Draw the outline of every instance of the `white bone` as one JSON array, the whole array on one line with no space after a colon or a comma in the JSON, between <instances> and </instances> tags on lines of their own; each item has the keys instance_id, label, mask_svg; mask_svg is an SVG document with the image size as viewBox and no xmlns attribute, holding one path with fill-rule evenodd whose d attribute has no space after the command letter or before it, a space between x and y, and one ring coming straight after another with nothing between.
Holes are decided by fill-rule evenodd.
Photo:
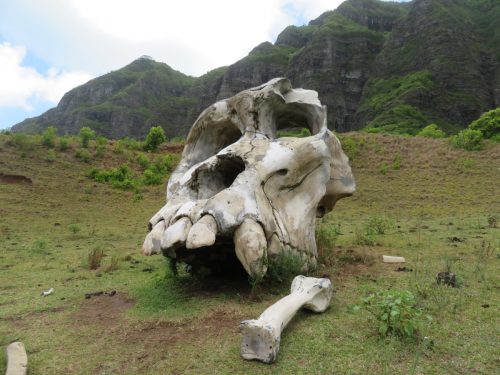
<instances>
[{"instance_id":1,"label":"white bone","mask_svg":"<svg viewBox=\"0 0 500 375\"><path fill-rule=\"evenodd\" d=\"M27 369L28 361L24 345L22 342L14 342L7 346L6 350L7 358L7 366L6 375L24 375L27 373Z\"/></svg>"},{"instance_id":2,"label":"white bone","mask_svg":"<svg viewBox=\"0 0 500 375\"><path fill-rule=\"evenodd\" d=\"M329 279L321 278L321 279L299 275L293 279L291 290L291 294L281 299L263 312L257 320L247 320L240 323L240 329L243 334L240 351L241 356L245 359L250 360L255 359L267 363L271 363L276 359L280 346L280 337L283 330L299 309L303 307L316 312L322 312L326 310L330 303L333 292L333 288Z\"/></svg>"},{"instance_id":3,"label":"white bone","mask_svg":"<svg viewBox=\"0 0 500 375\"><path fill-rule=\"evenodd\" d=\"M395 256L391 256L383 255L383 262L386 263L405 263L405 258L403 257Z\"/></svg>"}]
</instances>

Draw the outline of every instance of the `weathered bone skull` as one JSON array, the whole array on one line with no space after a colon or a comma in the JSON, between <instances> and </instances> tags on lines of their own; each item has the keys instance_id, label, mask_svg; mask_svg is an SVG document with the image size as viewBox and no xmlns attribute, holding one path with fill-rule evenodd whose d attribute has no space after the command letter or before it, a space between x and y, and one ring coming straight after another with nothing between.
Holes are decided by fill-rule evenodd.
<instances>
[{"instance_id":1,"label":"weathered bone skull","mask_svg":"<svg viewBox=\"0 0 500 375\"><path fill-rule=\"evenodd\" d=\"M195 269L204 267L221 272L236 256L250 276L264 275L268 259L288 250L301 257L305 270L316 265L315 219L332 210L338 199L352 195L355 185L350 166L338 140L326 127L326 107L322 106L315 91L292 88L290 81L284 78L276 78L261 86L243 91L232 97L218 102L203 111L190 130L180 163L171 176L167 188L167 203L150 219L150 229L143 246L143 255L162 253L168 257L185 262ZM310 129L312 136L303 138L286 137L277 139L277 130L297 127Z\"/></svg>"}]
</instances>

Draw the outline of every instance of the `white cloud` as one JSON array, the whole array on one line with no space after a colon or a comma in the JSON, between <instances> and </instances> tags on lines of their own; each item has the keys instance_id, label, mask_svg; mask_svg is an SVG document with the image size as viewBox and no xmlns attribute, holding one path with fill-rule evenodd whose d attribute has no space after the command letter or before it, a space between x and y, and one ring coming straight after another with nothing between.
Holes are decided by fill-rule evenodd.
<instances>
[{"instance_id":1,"label":"white cloud","mask_svg":"<svg viewBox=\"0 0 500 375\"><path fill-rule=\"evenodd\" d=\"M32 101L39 100L56 104L67 91L93 78L89 75L81 72L60 72L54 68L49 69L46 75L41 74L31 67L21 65L26 54L26 48L22 46L13 46L5 42L0 45L0 107L19 107L29 111L32 107Z\"/></svg>"},{"instance_id":2,"label":"white cloud","mask_svg":"<svg viewBox=\"0 0 500 375\"><path fill-rule=\"evenodd\" d=\"M164 62L186 74L199 75L217 67L231 64L247 55L252 48L265 41L273 42L280 31L290 24L300 25L339 5L342 0L255 0L249 1L227 0L69 0L17 0L4 4L0 13L0 35L13 44L23 45L48 64L73 70L81 70L100 75L119 68L144 54L152 56L155 60Z\"/></svg>"}]
</instances>

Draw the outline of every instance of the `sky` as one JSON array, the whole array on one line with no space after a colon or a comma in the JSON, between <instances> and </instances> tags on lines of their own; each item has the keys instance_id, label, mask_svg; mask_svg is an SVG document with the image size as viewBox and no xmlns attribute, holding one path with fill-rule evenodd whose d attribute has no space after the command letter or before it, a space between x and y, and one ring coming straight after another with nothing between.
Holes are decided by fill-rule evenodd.
<instances>
[{"instance_id":1,"label":"sky","mask_svg":"<svg viewBox=\"0 0 500 375\"><path fill-rule=\"evenodd\" d=\"M278 34L288 25L304 25L326 11L335 9L343 0L212 0L208 1L198 0L0 0L0 129L8 128L28 117L34 117L55 106L67 91L91 79L122 67L143 55L150 55L154 60L166 63L175 69L190 75L199 76L215 68L231 64L247 55L252 48L265 41L274 42Z\"/></svg>"}]
</instances>

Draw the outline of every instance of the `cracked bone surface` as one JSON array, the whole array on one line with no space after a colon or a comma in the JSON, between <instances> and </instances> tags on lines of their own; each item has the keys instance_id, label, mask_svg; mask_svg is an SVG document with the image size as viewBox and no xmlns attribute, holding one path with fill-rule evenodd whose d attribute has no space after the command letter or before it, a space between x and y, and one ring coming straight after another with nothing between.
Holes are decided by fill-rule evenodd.
<instances>
[{"instance_id":1,"label":"cracked bone surface","mask_svg":"<svg viewBox=\"0 0 500 375\"><path fill-rule=\"evenodd\" d=\"M262 276L266 271L268 262L283 252L291 252L302 261L304 271L316 265L315 219L332 210L337 200L351 195L355 188L353 175L339 141L326 127L326 107L322 106L315 91L292 88L290 81L284 78L276 78L260 86L243 91L230 98L219 101L202 112L190 130L180 163L171 176L167 186L167 202L150 220L150 232L144 241L143 255L162 253L166 256L190 265L193 272L202 269L220 272L238 268L253 276ZM308 128L312 136L304 137L277 137L278 130ZM233 267L240 262L243 267Z\"/></svg>"},{"instance_id":2,"label":"cracked bone surface","mask_svg":"<svg viewBox=\"0 0 500 375\"><path fill-rule=\"evenodd\" d=\"M243 335L241 343L240 352L241 356L245 359L251 360L255 359L266 363L270 363L274 362L279 351L281 334L283 330L299 309L303 307L316 312L322 312L326 310L329 305L333 292L332 284L329 279L321 278L306 277L301 275L294 278L291 288L291 293L274 304L267 309L255 320L247 320L240 323L240 330Z\"/></svg>"}]
</instances>

